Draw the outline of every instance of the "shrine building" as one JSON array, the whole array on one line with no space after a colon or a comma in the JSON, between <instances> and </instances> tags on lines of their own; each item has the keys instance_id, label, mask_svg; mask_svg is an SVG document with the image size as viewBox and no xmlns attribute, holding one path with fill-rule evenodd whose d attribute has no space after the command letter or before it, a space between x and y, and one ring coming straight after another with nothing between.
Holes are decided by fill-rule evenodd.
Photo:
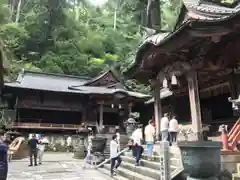
<instances>
[{"instance_id":1,"label":"shrine building","mask_svg":"<svg viewBox=\"0 0 240 180\"><path fill-rule=\"evenodd\" d=\"M31 132L37 132L41 133L46 132L76 132L83 122L92 127L96 133L108 133L115 132L116 126L125 132L123 122L123 121L127 119L132 110L136 110L137 106L143 104L150 96L131 91L128 87L126 87L113 71L110 70L94 78L73 76L58 74L45 73L41 72L23 71L19 74L15 82L5 83L4 88L3 98L6 103L8 108L5 112L6 116L11 117L12 124L11 128L18 131Z\"/></svg>"}]
</instances>

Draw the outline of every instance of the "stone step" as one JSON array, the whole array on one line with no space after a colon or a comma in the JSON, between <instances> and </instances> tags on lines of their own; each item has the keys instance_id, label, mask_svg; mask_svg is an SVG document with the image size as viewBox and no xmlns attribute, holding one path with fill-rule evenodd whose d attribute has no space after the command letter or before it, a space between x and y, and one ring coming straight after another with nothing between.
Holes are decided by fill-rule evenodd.
<instances>
[{"instance_id":1,"label":"stone step","mask_svg":"<svg viewBox=\"0 0 240 180\"><path fill-rule=\"evenodd\" d=\"M159 179L160 175L160 171L155 169L153 169L143 166L135 166L134 164L126 162L122 162L121 167L124 167L122 168L127 169L131 171L145 176L150 177L154 179ZM159 168L160 170L160 167Z\"/></svg>"},{"instance_id":2,"label":"stone step","mask_svg":"<svg viewBox=\"0 0 240 180\"><path fill-rule=\"evenodd\" d=\"M154 170L159 172L160 166L160 160L158 156L157 157L154 161L150 161L146 159L141 159L141 165L145 167L140 167L140 170L138 171L140 174L144 173L144 175L149 175L151 177L156 176L157 176L157 173L151 173L154 175L152 176L151 175L147 173L150 172L151 171L147 169L149 169ZM182 163L180 159L174 157L170 159L171 177L172 178L176 177L178 175L184 170L183 167ZM130 169L130 167L126 167L129 164L135 164L135 158L133 157L127 152L128 155L126 156L121 156L123 160L123 166L128 169ZM148 172L145 171L145 168L148 171ZM129 163L126 165L124 164ZM158 161L156 160L157 158L158 160Z\"/></svg>"},{"instance_id":3,"label":"stone step","mask_svg":"<svg viewBox=\"0 0 240 180\"><path fill-rule=\"evenodd\" d=\"M145 167L151 168L157 170L159 170L160 166L158 162L154 162L142 159L141 160L141 164ZM121 156L122 160L125 162L127 162L133 164L136 162L135 158L127 156Z\"/></svg>"},{"instance_id":4,"label":"stone step","mask_svg":"<svg viewBox=\"0 0 240 180\"><path fill-rule=\"evenodd\" d=\"M170 163L174 165L181 165L181 160L180 156L176 155L170 155ZM153 155L150 161L160 163L160 156L156 155ZM130 151L126 152L125 151L124 156L130 157L134 157L132 155L132 152ZM148 160L149 162L148 157L147 155L143 153L142 155L142 159L144 160Z\"/></svg>"},{"instance_id":5,"label":"stone step","mask_svg":"<svg viewBox=\"0 0 240 180\"><path fill-rule=\"evenodd\" d=\"M121 165L118 169L118 174L130 180L155 180L155 178L149 177L147 175L143 175L136 171L136 170L138 167L134 169L135 168L131 169L129 169L123 168L125 167ZM109 171L110 171L110 164L105 164L104 167L105 168Z\"/></svg>"},{"instance_id":6,"label":"stone step","mask_svg":"<svg viewBox=\"0 0 240 180\"><path fill-rule=\"evenodd\" d=\"M112 178L110 179L119 180L129 180L129 179L119 175L111 177L110 175L110 171L108 169L104 168L100 168L97 170L104 174L109 176L110 177Z\"/></svg>"}]
</instances>

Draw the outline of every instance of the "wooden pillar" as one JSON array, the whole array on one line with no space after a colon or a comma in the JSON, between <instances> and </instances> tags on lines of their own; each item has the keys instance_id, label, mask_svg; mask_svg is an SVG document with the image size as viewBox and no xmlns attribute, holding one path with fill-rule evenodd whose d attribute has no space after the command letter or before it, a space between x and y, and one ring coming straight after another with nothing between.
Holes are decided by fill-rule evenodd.
<instances>
[{"instance_id":1,"label":"wooden pillar","mask_svg":"<svg viewBox=\"0 0 240 180\"><path fill-rule=\"evenodd\" d=\"M160 83L158 79L157 79L155 84L154 91L155 91L154 94L154 116L156 128L156 138L158 142L160 139L160 127L162 115L161 110L161 104L160 89Z\"/></svg>"},{"instance_id":2,"label":"wooden pillar","mask_svg":"<svg viewBox=\"0 0 240 180\"><path fill-rule=\"evenodd\" d=\"M197 76L197 72L190 72L188 75L187 79L188 81L189 97L191 113L192 124L194 132L196 135L197 140L201 140L202 138L202 131L201 133L202 127L201 115L200 102L199 93Z\"/></svg>"},{"instance_id":3,"label":"wooden pillar","mask_svg":"<svg viewBox=\"0 0 240 180\"><path fill-rule=\"evenodd\" d=\"M129 103L128 108L128 114L130 115L132 112L132 103Z\"/></svg>"},{"instance_id":4,"label":"wooden pillar","mask_svg":"<svg viewBox=\"0 0 240 180\"><path fill-rule=\"evenodd\" d=\"M101 130L103 126L103 103L101 103L99 107L99 124Z\"/></svg>"}]
</instances>

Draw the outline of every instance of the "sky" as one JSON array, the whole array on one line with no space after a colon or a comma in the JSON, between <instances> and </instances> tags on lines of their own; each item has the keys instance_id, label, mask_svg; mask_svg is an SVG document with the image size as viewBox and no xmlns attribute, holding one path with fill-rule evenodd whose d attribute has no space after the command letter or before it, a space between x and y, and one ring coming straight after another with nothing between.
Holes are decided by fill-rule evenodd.
<instances>
[{"instance_id":1,"label":"sky","mask_svg":"<svg viewBox=\"0 0 240 180\"><path fill-rule=\"evenodd\" d=\"M89 2L93 5L97 6L101 6L105 4L108 0L89 0Z\"/></svg>"}]
</instances>

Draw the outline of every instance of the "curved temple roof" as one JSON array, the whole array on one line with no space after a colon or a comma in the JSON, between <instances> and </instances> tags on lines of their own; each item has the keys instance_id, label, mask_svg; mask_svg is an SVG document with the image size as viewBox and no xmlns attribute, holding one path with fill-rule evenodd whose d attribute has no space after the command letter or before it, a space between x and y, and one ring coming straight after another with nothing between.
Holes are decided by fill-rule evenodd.
<instances>
[{"instance_id":1,"label":"curved temple roof","mask_svg":"<svg viewBox=\"0 0 240 180\"><path fill-rule=\"evenodd\" d=\"M58 92L67 93L73 93L89 95L113 95L117 93L123 93L130 97L142 99L147 99L152 96L140 93L129 90L119 81L121 80L116 79L111 70L110 70L94 78L74 76L60 74L44 73L40 72L24 71L20 73L16 81L11 83L5 83L5 87L13 88L28 89L44 91ZM108 76L108 78L112 77L109 87L108 81L103 81L103 78ZM102 84L99 83L102 82Z\"/></svg>"},{"instance_id":2,"label":"curved temple roof","mask_svg":"<svg viewBox=\"0 0 240 180\"><path fill-rule=\"evenodd\" d=\"M136 58L135 59L128 69L124 74L129 77L133 77L136 72L141 69L140 65L143 60L143 56L153 48L164 48L164 45L174 39L177 34L183 33L184 29L202 29L205 33L209 29L209 34L217 33L221 33L217 28L208 28L211 27L217 27L222 26L228 21L230 21L237 17L240 13L240 4L239 0L235 0L231 6L233 7L227 7L220 3L215 3L209 0L207 1L203 1L199 2L199 0L183 0L183 5L182 9L183 13L179 14L185 17L178 19L182 22L176 22L180 25L172 32L164 33L160 33L147 37L141 44L136 54ZM234 24L233 21L229 26L231 29Z\"/></svg>"}]
</instances>

